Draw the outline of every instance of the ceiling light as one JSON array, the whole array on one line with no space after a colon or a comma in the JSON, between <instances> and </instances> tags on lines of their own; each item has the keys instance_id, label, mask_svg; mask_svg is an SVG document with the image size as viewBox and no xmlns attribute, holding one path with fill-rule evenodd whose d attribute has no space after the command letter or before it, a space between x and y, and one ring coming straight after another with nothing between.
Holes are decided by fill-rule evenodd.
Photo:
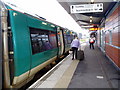
<instances>
[{"instance_id":1,"label":"ceiling light","mask_svg":"<svg viewBox=\"0 0 120 90\"><path fill-rule=\"evenodd\" d=\"M91 22L92 22L91 18L90 21Z\"/></svg>"},{"instance_id":2,"label":"ceiling light","mask_svg":"<svg viewBox=\"0 0 120 90\"><path fill-rule=\"evenodd\" d=\"M91 0L91 2L94 2L94 0Z\"/></svg>"},{"instance_id":3,"label":"ceiling light","mask_svg":"<svg viewBox=\"0 0 120 90\"><path fill-rule=\"evenodd\" d=\"M92 18L92 16L89 17Z\"/></svg>"},{"instance_id":4,"label":"ceiling light","mask_svg":"<svg viewBox=\"0 0 120 90\"><path fill-rule=\"evenodd\" d=\"M82 28L86 28L93 27L93 25L90 25L86 26L81 26Z\"/></svg>"}]
</instances>

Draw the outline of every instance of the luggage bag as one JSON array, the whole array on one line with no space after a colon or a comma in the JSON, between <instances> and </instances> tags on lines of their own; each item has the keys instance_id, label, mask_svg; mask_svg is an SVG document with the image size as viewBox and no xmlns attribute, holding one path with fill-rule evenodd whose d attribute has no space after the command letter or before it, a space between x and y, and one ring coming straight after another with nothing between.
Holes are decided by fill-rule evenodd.
<instances>
[{"instance_id":1,"label":"luggage bag","mask_svg":"<svg viewBox=\"0 0 120 90\"><path fill-rule=\"evenodd\" d=\"M77 53L77 59L80 60L84 60L84 51L82 50L78 50Z\"/></svg>"}]
</instances>

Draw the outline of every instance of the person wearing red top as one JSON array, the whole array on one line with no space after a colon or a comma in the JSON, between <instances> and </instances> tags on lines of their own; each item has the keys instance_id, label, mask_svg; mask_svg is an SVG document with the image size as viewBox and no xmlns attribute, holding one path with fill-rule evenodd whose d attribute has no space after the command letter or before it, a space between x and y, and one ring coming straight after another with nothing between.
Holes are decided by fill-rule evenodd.
<instances>
[{"instance_id":1,"label":"person wearing red top","mask_svg":"<svg viewBox=\"0 0 120 90\"><path fill-rule=\"evenodd\" d=\"M94 49L95 37L91 37L89 40L90 48L91 50L91 48Z\"/></svg>"}]
</instances>

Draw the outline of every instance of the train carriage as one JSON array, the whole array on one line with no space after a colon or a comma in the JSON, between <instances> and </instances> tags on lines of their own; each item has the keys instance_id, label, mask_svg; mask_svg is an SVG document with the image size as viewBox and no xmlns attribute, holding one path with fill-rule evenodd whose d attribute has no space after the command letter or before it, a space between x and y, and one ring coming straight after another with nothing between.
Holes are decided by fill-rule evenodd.
<instances>
[{"instance_id":1,"label":"train carriage","mask_svg":"<svg viewBox=\"0 0 120 90\"><path fill-rule=\"evenodd\" d=\"M24 85L32 79L37 72L51 63L55 61L64 54L67 53L70 48L70 44L73 39L74 35L73 36L73 31L67 30L59 26L41 19L19 11L12 9L10 6L2 4L2 12L1 10L2 15L1 19L2 19L1 23L3 27L2 28L2 33L3 39L2 37L3 47L3 67L4 87L7 88L18 88Z\"/></svg>"}]
</instances>

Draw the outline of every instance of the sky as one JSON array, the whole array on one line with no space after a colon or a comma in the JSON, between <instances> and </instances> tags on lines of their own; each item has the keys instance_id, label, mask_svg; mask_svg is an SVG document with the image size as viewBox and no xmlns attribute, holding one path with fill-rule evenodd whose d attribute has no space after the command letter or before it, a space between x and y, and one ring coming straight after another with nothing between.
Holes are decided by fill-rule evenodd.
<instances>
[{"instance_id":1,"label":"sky","mask_svg":"<svg viewBox=\"0 0 120 90\"><path fill-rule=\"evenodd\" d=\"M26 12L39 15L40 16L44 18L48 21L61 26L65 28L69 28L67 29L72 30L78 33L86 33L86 30L82 30L82 29L74 20L64 9L57 1L58 0L3 0L1 1L9 2L16 5L18 7Z\"/></svg>"}]
</instances>

